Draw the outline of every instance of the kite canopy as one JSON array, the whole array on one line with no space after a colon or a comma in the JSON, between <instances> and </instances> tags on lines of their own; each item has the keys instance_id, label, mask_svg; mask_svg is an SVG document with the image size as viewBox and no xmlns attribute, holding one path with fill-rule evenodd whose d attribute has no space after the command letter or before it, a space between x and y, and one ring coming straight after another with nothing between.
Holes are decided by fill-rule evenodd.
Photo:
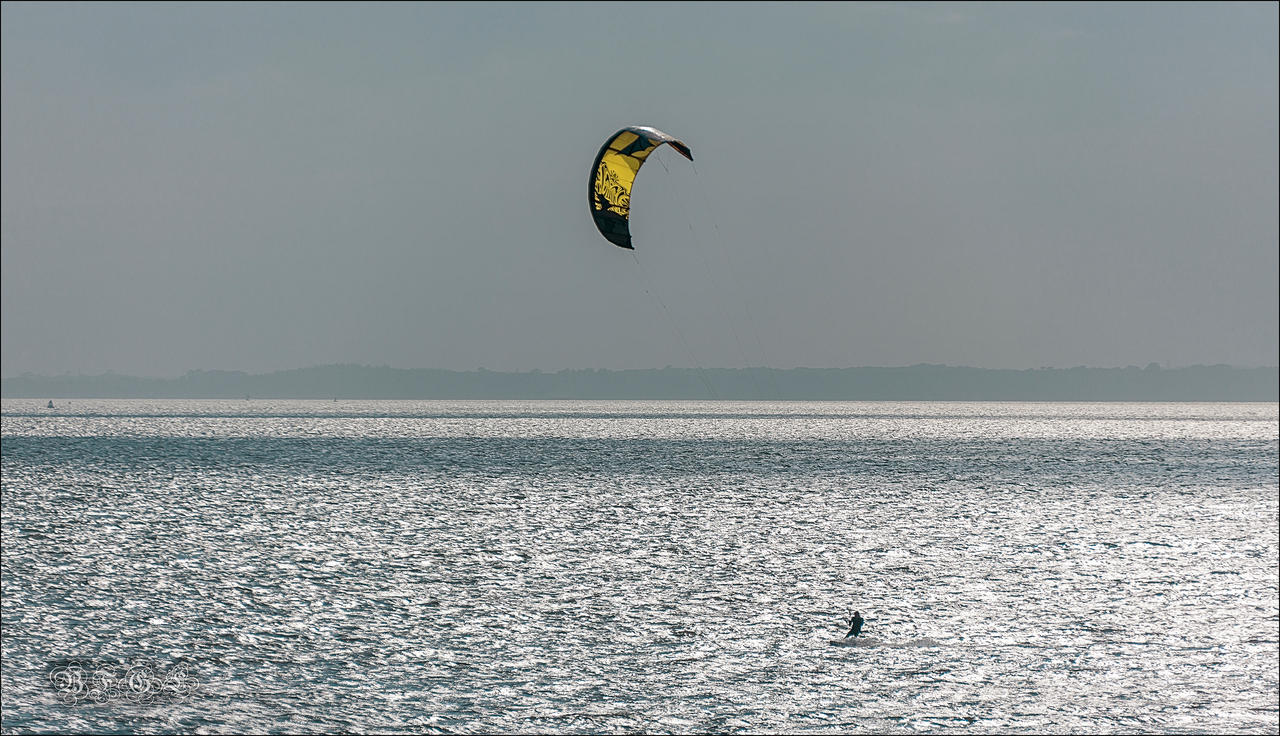
<instances>
[{"instance_id":1,"label":"kite canopy","mask_svg":"<svg viewBox=\"0 0 1280 736\"><path fill-rule=\"evenodd\" d=\"M601 148L592 167L589 189L589 200L594 221L601 234L611 242L622 248L633 249L629 227L630 195L636 175L651 152L664 143L668 144L687 159L693 160L689 147L677 139L651 127L636 126L623 128L611 136Z\"/></svg>"}]
</instances>

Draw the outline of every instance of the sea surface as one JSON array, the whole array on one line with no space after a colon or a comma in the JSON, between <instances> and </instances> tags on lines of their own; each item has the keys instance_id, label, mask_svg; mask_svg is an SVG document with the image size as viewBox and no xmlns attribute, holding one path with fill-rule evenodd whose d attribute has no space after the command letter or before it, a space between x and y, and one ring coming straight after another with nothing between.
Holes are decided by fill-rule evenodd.
<instances>
[{"instance_id":1,"label":"sea surface","mask_svg":"<svg viewBox=\"0 0 1280 736\"><path fill-rule=\"evenodd\" d=\"M2 401L2 688L4 732L827 733L874 732L1274 733L1279 725L1280 418L1276 404L644 402L59 401ZM856 646L838 646L853 610L867 618Z\"/></svg>"}]
</instances>

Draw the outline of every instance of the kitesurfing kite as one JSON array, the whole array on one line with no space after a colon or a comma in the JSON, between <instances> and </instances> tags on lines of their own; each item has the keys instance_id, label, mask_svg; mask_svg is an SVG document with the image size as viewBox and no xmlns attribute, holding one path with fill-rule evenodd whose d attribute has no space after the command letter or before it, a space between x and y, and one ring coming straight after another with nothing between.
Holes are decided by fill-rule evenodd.
<instances>
[{"instance_id":1,"label":"kitesurfing kite","mask_svg":"<svg viewBox=\"0 0 1280 736\"><path fill-rule=\"evenodd\" d=\"M635 177L649 155L661 144L668 144L687 159L693 160L689 147L679 140L652 127L633 126L621 129L611 136L601 148L592 167L588 193L593 219L600 233L609 241L622 248L633 249L629 227L630 197Z\"/></svg>"}]
</instances>

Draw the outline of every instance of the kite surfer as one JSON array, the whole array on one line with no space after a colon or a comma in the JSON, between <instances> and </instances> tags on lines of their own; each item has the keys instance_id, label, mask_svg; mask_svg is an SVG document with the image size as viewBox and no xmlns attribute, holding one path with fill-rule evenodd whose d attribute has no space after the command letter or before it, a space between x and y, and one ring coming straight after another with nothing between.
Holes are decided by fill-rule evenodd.
<instances>
[{"instance_id":1,"label":"kite surfer","mask_svg":"<svg viewBox=\"0 0 1280 736\"><path fill-rule=\"evenodd\" d=\"M850 627L849 631L845 636L846 639L851 637L855 638L859 636L864 623L864 618L861 616L860 611L855 611L855 613L849 620Z\"/></svg>"}]
</instances>

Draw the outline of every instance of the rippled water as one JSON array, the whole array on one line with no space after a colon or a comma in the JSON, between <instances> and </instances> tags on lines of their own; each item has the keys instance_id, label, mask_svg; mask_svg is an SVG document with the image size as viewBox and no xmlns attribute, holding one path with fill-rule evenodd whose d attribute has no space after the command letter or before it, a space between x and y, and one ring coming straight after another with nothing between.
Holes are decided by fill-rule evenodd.
<instances>
[{"instance_id":1,"label":"rippled water","mask_svg":"<svg viewBox=\"0 0 1280 736\"><path fill-rule=\"evenodd\" d=\"M1278 724L1278 420L1276 404L1076 404L928 403L76 401L52 410L29 400L3 401L3 727L5 731L789 732L928 731L1274 732ZM65 704L48 678L51 666L69 658L186 667L200 686L186 698ZM858 646L833 646L855 607L868 619Z\"/></svg>"}]
</instances>

